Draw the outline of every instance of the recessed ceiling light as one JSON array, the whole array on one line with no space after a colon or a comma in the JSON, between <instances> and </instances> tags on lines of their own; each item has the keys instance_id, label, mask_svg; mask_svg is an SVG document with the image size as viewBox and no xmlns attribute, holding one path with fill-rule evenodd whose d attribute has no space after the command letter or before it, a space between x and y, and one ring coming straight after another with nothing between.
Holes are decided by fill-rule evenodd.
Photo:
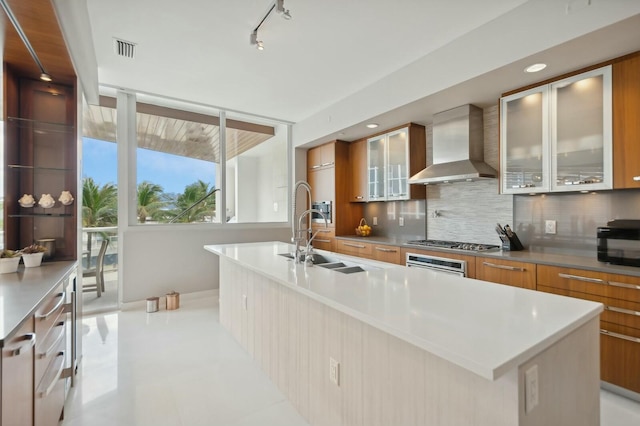
<instances>
[{"instance_id":1,"label":"recessed ceiling light","mask_svg":"<svg viewBox=\"0 0 640 426\"><path fill-rule=\"evenodd\" d=\"M530 73L538 72L546 68L547 66L546 64L542 63L537 63L532 65L531 65L526 68L525 67L525 72Z\"/></svg>"},{"instance_id":2,"label":"recessed ceiling light","mask_svg":"<svg viewBox=\"0 0 640 426\"><path fill-rule=\"evenodd\" d=\"M370 123L366 125L366 127L371 129L376 128L379 126L377 123Z\"/></svg>"}]
</instances>

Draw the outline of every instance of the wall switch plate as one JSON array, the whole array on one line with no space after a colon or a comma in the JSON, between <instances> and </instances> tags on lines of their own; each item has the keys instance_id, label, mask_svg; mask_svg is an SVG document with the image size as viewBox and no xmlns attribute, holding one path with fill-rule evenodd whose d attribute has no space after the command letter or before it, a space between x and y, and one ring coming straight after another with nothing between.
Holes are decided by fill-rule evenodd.
<instances>
[{"instance_id":1,"label":"wall switch plate","mask_svg":"<svg viewBox=\"0 0 640 426\"><path fill-rule=\"evenodd\" d=\"M404 226L404 219L403 217L399 217L399 226L402 226L400 227Z\"/></svg>"},{"instance_id":2,"label":"wall switch plate","mask_svg":"<svg viewBox=\"0 0 640 426\"><path fill-rule=\"evenodd\" d=\"M340 385L340 366L339 362L334 359L330 357L329 364L329 380L338 386Z\"/></svg>"},{"instance_id":3,"label":"wall switch plate","mask_svg":"<svg viewBox=\"0 0 640 426\"><path fill-rule=\"evenodd\" d=\"M546 220L545 223L545 234L556 234L556 221L554 220Z\"/></svg>"},{"instance_id":4,"label":"wall switch plate","mask_svg":"<svg viewBox=\"0 0 640 426\"><path fill-rule=\"evenodd\" d=\"M539 403L539 394L538 371L538 366L534 365L528 369L525 373L525 412L530 413Z\"/></svg>"},{"instance_id":5,"label":"wall switch plate","mask_svg":"<svg viewBox=\"0 0 640 426\"><path fill-rule=\"evenodd\" d=\"M373 224L374 226L378 225L377 218L375 215L373 218Z\"/></svg>"}]
</instances>

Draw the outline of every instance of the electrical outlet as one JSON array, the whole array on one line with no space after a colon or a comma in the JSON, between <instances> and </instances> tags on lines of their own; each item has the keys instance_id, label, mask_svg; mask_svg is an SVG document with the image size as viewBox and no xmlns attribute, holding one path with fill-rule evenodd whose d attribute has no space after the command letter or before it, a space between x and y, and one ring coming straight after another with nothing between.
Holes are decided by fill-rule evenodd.
<instances>
[{"instance_id":1,"label":"electrical outlet","mask_svg":"<svg viewBox=\"0 0 640 426\"><path fill-rule=\"evenodd\" d=\"M329 377L330 381L334 383L338 386L340 385L340 366L339 362L334 359L330 357L329 362Z\"/></svg>"},{"instance_id":2,"label":"electrical outlet","mask_svg":"<svg viewBox=\"0 0 640 426\"><path fill-rule=\"evenodd\" d=\"M545 234L556 234L556 221L554 220L546 220L545 223Z\"/></svg>"},{"instance_id":3,"label":"electrical outlet","mask_svg":"<svg viewBox=\"0 0 640 426\"><path fill-rule=\"evenodd\" d=\"M375 215L373 218L373 224L374 226L378 225L377 217Z\"/></svg>"},{"instance_id":4,"label":"electrical outlet","mask_svg":"<svg viewBox=\"0 0 640 426\"><path fill-rule=\"evenodd\" d=\"M539 394L538 371L538 366L534 365L528 369L525 373L525 412L530 413L539 403Z\"/></svg>"},{"instance_id":5,"label":"electrical outlet","mask_svg":"<svg viewBox=\"0 0 640 426\"><path fill-rule=\"evenodd\" d=\"M399 226L402 226L400 227L404 226L404 219L403 217L399 217Z\"/></svg>"}]
</instances>

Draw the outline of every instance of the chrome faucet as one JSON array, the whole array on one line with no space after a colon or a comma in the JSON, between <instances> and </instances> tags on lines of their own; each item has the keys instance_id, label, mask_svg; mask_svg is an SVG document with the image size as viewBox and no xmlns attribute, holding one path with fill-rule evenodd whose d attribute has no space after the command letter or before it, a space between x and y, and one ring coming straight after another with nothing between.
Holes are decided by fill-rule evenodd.
<instances>
[{"instance_id":1,"label":"chrome faucet","mask_svg":"<svg viewBox=\"0 0 640 426\"><path fill-rule=\"evenodd\" d=\"M308 204L310 207L312 203L311 196L311 186L305 181L297 181L293 189L292 200L292 209L291 213L292 223L292 236L291 240L295 245L295 251L293 254L295 263L301 263L301 256L300 243L304 240L308 240L308 235L312 233L310 222L308 220L308 225L306 230L301 230L301 221L304 216L310 213L311 209L307 210L301 214L297 221L296 220L297 194L299 188L302 187L306 190L308 197ZM306 232L307 236L301 236L302 232ZM296 227L296 221L299 225Z\"/></svg>"},{"instance_id":2,"label":"chrome faucet","mask_svg":"<svg viewBox=\"0 0 640 426\"><path fill-rule=\"evenodd\" d=\"M308 239L306 244L304 253L305 257L305 265L309 266L313 266L313 252L312 241L321 230L317 230L314 234L312 229L308 229L308 235L312 235ZM325 226L326 229L328 227L328 223L327 218L324 213L319 210L315 209L307 209L302 213L298 219L298 228L300 231L301 223L303 217L309 214L316 213L320 214L324 220ZM299 248L300 247L296 246L296 263L301 263L300 257Z\"/></svg>"}]
</instances>

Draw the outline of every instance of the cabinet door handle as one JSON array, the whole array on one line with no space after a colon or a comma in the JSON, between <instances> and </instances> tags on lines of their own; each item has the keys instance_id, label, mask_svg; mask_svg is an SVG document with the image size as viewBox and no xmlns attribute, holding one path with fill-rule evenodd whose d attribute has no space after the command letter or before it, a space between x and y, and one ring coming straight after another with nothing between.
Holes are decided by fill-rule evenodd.
<instances>
[{"instance_id":1,"label":"cabinet door handle","mask_svg":"<svg viewBox=\"0 0 640 426\"><path fill-rule=\"evenodd\" d=\"M634 176L633 179L635 181L640 181L640 176Z\"/></svg>"},{"instance_id":2,"label":"cabinet door handle","mask_svg":"<svg viewBox=\"0 0 640 426\"><path fill-rule=\"evenodd\" d=\"M577 275L561 273L557 273L560 278L571 279L586 282L596 283L603 284L607 284L604 280L596 278L586 277L581 276Z\"/></svg>"},{"instance_id":3,"label":"cabinet door handle","mask_svg":"<svg viewBox=\"0 0 640 426\"><path fill-rule=\"evenodd\" d=\"M359 195L354 197L356 198L354 199L360 200L364 199L364 196Z\"/></svg>"},{"instance_id":4,"label":"cabinet door handle","mask_svg":"<svg viewBox=\"0 0 640 426\"><path fill-rule=\"evenodd\" d=\"M58 345L65 335L65 322L60 320L54 327L60 327L60 330L53 343L45 350L37 355L39 359L45 358L50 356L54 352Z\"/></svg>"},{"instance_id":5,"label":"cabinet door handle","mask_svg":"<svg viewBox=\"0 0 640 426\"><path fill-rule=\"evenodd\" d=\"M64 291L59 293L54 297L59 297L60 299L58 303L48 312L44 314L39 315L37 318L41 320L45 320L61 307L64 302L65 298L65 293Z\"/></svg>"},{"instance_id":6,"label":"cabinet door handle","mask_svg":"<svg viewBox=\"0 0 640 426\"><path fill-rule=\"evenodd\" d=\"M322 167L329 166L334 164L334 162L328 162L326 163L322 163L320 166Z\"/></svg>"},{"instance_id":7,"label":"cabinet door handle","mask_svg":"<svg viewBox=\"0 0 640 426\"><path fill-rule=\"evenodd\" d=\"M483 262L483 265L494 268L507 270L514 271L524 272L526 269L522 267L509 266L505 265L501 265L488 262Z\"/></svg>"},{"instance_id":8,"label":"cabinet door handle","mask_svg":"<svg viewBox=\"0 0 640 426\"><path fill-rule=\"evenodd\" d=\"M581 276L569 274L559 273L558 276L562 278L572 279L587 282L600 284L612 286L616 287L640 290L640 286L632 284L623 283L612 281L606 281L602 279Z\"/></svg>"},{"instance_id":9,"label":"cabinet door handle","mask_svg":"<svg viewBox=\"0 0 640 426\"><path fill-rule=\"evenodd\" d=\"M632 310L606 305L604 307L605 310L636 316L640 316L640 312Z\"/></svg>"},{"instance_id":10,"label":"cabinet door handle","mask_svg":"<svg viewBox=\"0 0 640 426\"><path fill-rule=\"evenodd\" d=\"M22 343L17 347L8 351L8 357L18 356L25 350L29 349L35 345L36 337L36 333L27 333L19 339Z\"/></svg>"},{"instance_id":11,"label":"cabinet door handle","mask_svg":"<svg viewBox=\"0 0 640 426\"><path fill-rule=\"evenodd\" d=\"M319 242L326 243L330 243L331 241L332 240L322 239L315 238L314 241Z\"/></svg>"},{"instance_id":12,"label":"cabinet door handle","mask_svg":"<svg viewBox=\"0 0 640 426\"><path fill-rule=\"evenodd\" d=\"M395 253L398 251L394 249L392 249L379 247L375 247L376 250L383 252L391 253Z\"/></svg>"},{"instance_id":13,"label":"cabinet door handle","mask_svg":"<svg viewBox=\"0 0 640 426\"><path fill-rule=\"evenodd\" d=\"M621 339L637 343L640 343L640 338L638 338L626 335L613 332L603 329L601 329L600 332L602 334Z\"/></svg>"},{"instance_id":14,"label":"cabinet door handle","mask_svg":"<svg viewBox=\"0 0 640 426\"><path fill-rule=\"evenodd\" d=\"M325 233L330 233L333 231L326 229L320 229L316 232Z\"/></svg>"},{"instance_id":15,"label":"cabinet door handle","mask_svg":"<svg viewBox=\"0 0 640 426\"><path fill-rule=\"evenodd\" d=\"M356 248L360 248L362 249L367 247L364 245L350 243L344 242L343 245Z\"/></svg>"},{"instance_id":16,"label":"cabinet door handle","mask_svg":"<svg viewBox=\"0 0 640 426\"><path fill-rule=\"evenodd\" d=\"M64 351L61 351L56 355L57 361L60 365L56 367L53 362L50 367L51 369L55 368L55 374L52 378L48 386L43 390L38 391L38 397L43 398L47 397L51 393L58 381L61 377L62 372L64 368L64 363L65 355Z\"/></svg>"},{"instance_id":17,"label":"cabinet door handle","mask_svg":"<svg viewBox=\"0 0 640 426\"><path fill-rule=\"evenodd\" d=\"M311 169L317 169L321 167L321 165L315 165L311 166Z\"/></svg>"}]
</instances>

